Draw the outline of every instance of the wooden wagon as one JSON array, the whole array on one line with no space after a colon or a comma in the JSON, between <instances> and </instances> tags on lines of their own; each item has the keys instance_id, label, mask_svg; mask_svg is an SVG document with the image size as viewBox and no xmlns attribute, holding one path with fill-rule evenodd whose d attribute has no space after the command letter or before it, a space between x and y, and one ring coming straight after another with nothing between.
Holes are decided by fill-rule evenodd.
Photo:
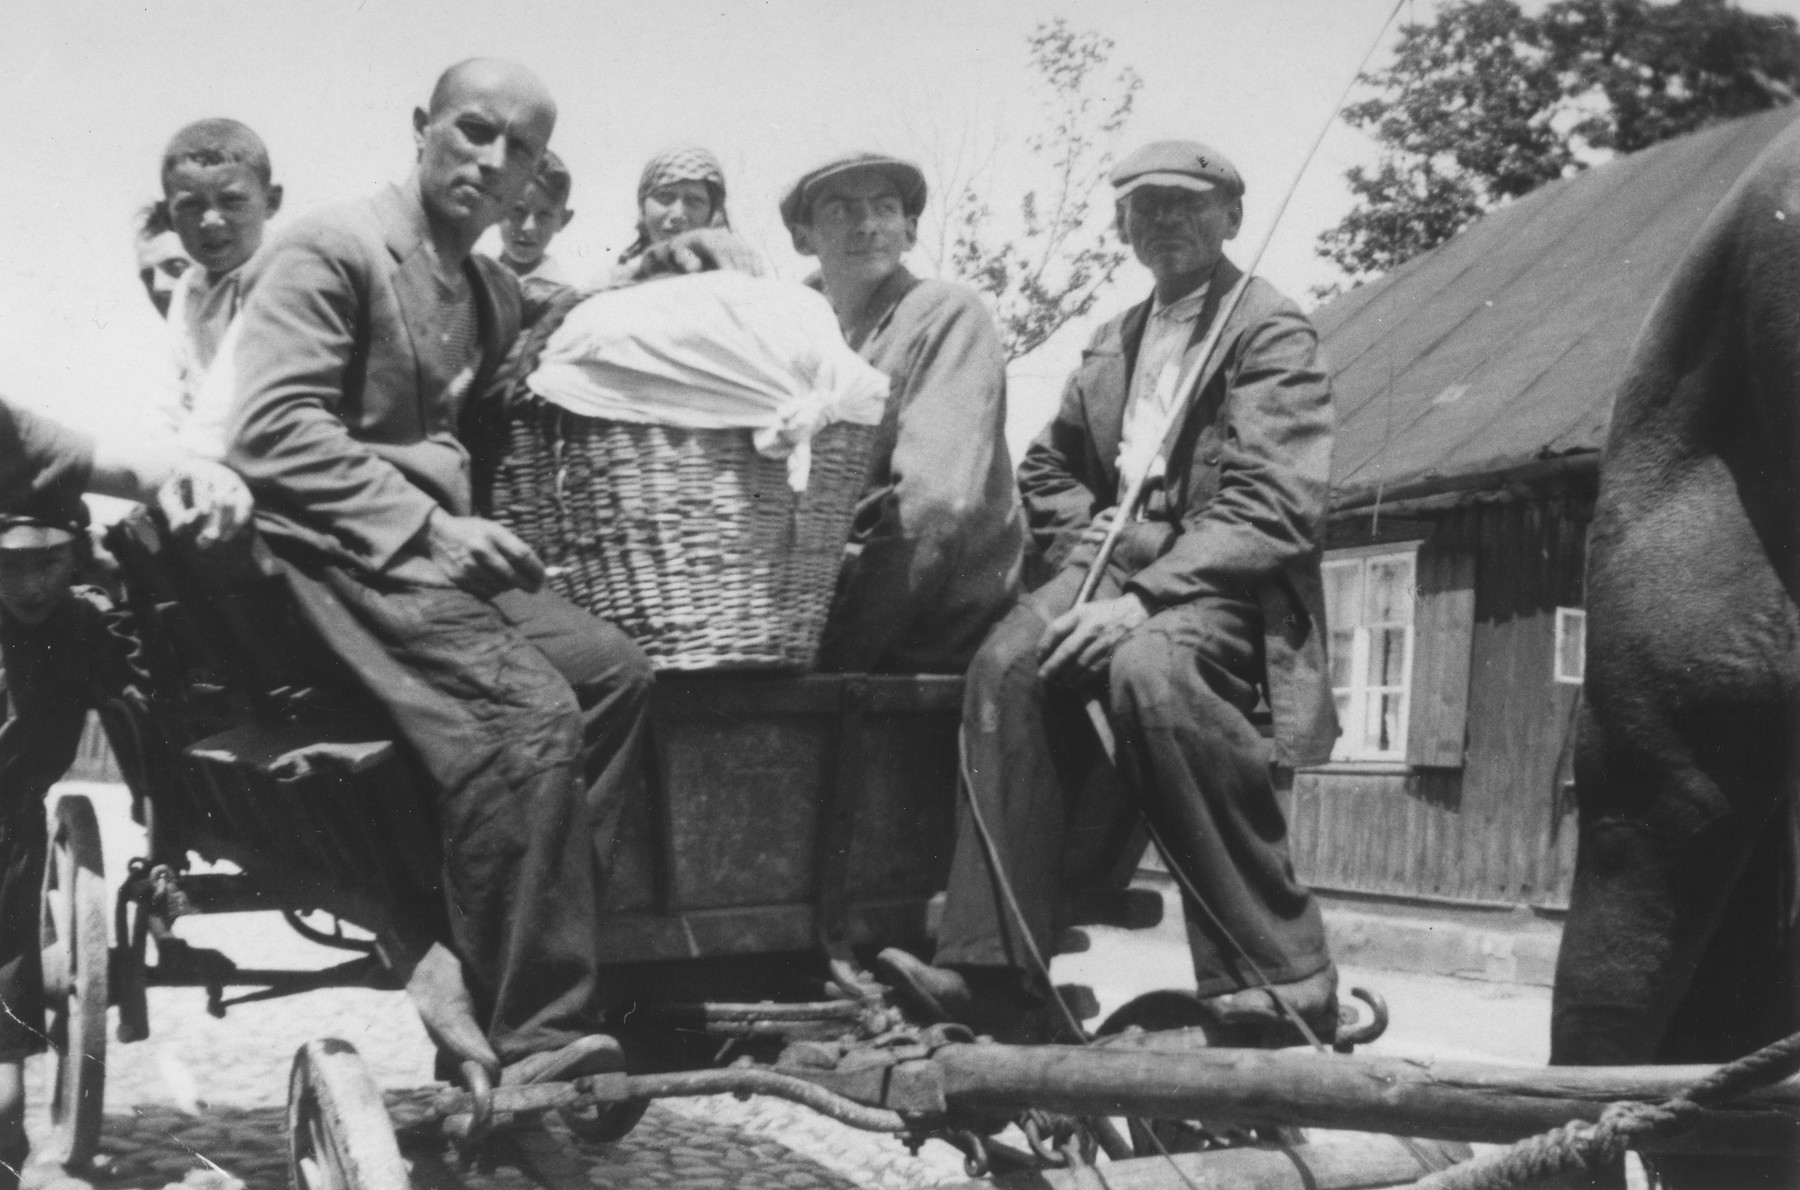
<instances>
[{"instance_id":1,"label":"wooden wagon","mask_svg":"<svg viewBox=\"0 0 1800 1190\"><path fill-rule=\"evenodd\" d=\"M943 886L954 829L961 680L914 676L664 674L654 696L654 796L627 815L600 931L628 1070L543 1086L450 1088L394 1121L352 1047L322 1039L297 1054L289 1095L290 1155L296 1190L407 1186L409 1154L453 1144L464 1152L554 1110L589 1139L621 1135L655 1098L732 1091L784 1095L859 1127L956 1142L977 1174L1081 1165L1100 1147L1114 1160L1149 1159L1142 1184L1181 1185L1199 1170L1257 1185L1373 1185L1371 1170L1405 1180L1456 1155L1456 1146L1378 1137L1309 1165L1291 1129L1312 1124L1456 1139L1506 1139L1597 1110L1608 1098L1661 1093L1667 1076L1559 1074L1549 1092L1514 1073L1474 1068L1432 1072L1360 1058L1218 1049L1180 992L1155 994L1122 1008L1088 1048L1000 1046L955 1027L911 1023L857 961L879 945L927 946L933 894ZM110 535L150 677L148 706L114 703L101 714L149 839L109 906L94 814L83 797L64 796L54 818L44 906L45 969L57 1052L53 1157L76 1168L95 1155L102 1116L107 1007L116 1005L121 1041L148 1035L147 987L203 987L211 1009L329 986L396 987L380 945L404 913L438 896L434 816L382 714L297 624L280 582L250 557L198 560L141 514ZM278 909L305 938L347 951L346 961L323 970L250 969L181 941L173 927L183 915ZM1769 1145L1793 1134L1800 1092L1786 1084L1745 1110L1713 1113L1684 1143ZM1066 920L1152 921L1162 902L1131 897L1120 872L1093 865L1084 895L1064 906ZM1340 1052L1380 1032L1379 1015L1340 1030ZM313 910L361 927L354 935L313 925ZM196 870L189 857L234 862L237 873ZM1008 1146L990 1134L1015 1121L1026 1141ZM532 1170L548 1184L560 1180L553 1159ZM1116 827L1116 815L1095 814L1094 833ZM1320 1179L1332 1167L1362 1181Z\"/></svg>"}]
</instances>

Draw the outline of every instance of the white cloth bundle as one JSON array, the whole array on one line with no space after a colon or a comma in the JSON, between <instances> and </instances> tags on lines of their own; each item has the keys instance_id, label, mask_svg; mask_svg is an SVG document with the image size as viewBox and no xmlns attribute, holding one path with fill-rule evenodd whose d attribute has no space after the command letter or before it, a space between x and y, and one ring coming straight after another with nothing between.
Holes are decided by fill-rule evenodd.
<instances>
[{"instance_id":1,"label":"white cloth bundle","mask_svg":"<svg viewBox=\"0 0 1800 1190\"><path fill-rule=\"evenodd\" d=\"M835 316L823 296L806 287L729 270L661 279L597 294L576 305L549 339L527 384L535 394L570 412L587 417L697 429L750 427L757 450L768 458L787 458L789 485L803 492L810 469L812 436L835 420L871 425L881 421L890 387L888 377L863 361L845 345Z\"/></svg>"}]
</instances>

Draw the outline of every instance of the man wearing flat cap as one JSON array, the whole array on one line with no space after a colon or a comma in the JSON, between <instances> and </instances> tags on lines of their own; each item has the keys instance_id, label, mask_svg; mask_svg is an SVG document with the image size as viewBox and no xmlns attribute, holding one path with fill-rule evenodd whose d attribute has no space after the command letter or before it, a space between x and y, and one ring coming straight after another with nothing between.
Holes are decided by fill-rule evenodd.
<instances>
[{"instance_id":1,"label":"man wearing flat cap","mask_svg":"<svg viewBox=\"0 0 1800 1190\"><path fill-rule=\"evenodd\" d=\"M28 1151L23 1124L23 1060L46 1048L39 903L46 843L45 797L74 760L89 709L108 699L134 696L133 652L102 592L72 586L86 517L80 497L84 490L159 503L173 528L204 546L235 533L250 517L250 494L234 474L215 463L181 457L161 442L88 437L0 400L0 912L0 1190L14 1190Z\"/></svg>"},{"instance_id":2,"label":"man wearing flat cap","mask_svg":"<svg viewBox=\"0 0 1800 1190\"><path fill-rule=\"evenodd\" d=\"M1202 343L1242 274L1222 253L1241 225L1243 180L1221 153L1197 142L1158 141L1130 154L1112 172L1119 232L1154 278L1153 295L1099 328L1067 384L1058 415L1029 448L1018 477L1032 539L1057 576L1029 595L991 632L970 669L964 715L969 781L1038 952L1051 954L1070 803L1102 753L1082 703L1097 696L1109 712L1121 779L1205 904L1183 898L1201 1009L1221 1027L1278 1028L1283 1015L1266 983L1316 1029L1332 1026L1336 989L1317 904L1293 874L1271 769L1325 761L1337 729L1325 658L1320 552L1333 425L1328 381L1315 359L1316 333L1298 309L1264 281L1252 280L1229 315L1197 386L1182 382L1198 364ZM1044 993L964 806L934 967L895 950L878 964L919 1010L1008 1034L1042 1013ZM1091 603L1073 603L1106 529L1119 514L1131 517ZM1138 512L1118 507L1136 478L1149 473L1148 495ZM1274 716L1273 748L1250 719L1264 700Z\"/></svg>"},{"instance_id":3,"label":"man wearing flat cap","mask_svg":"<svg viewBox=\"0 0 1800 1190\"><path fill-rule=\"evenodd\" d=\"M988 630L1015 599L1024 534L1005 436L1005 356L992 318L973 291L959 284L915 278L901 261L913 245L927 187L918 166L892 157L863 153L835 158L794 182L779 206L797 251L819 258L818 286L833 306L849 346L892 380L888 406L876 440L868 485L855 513L851 550L821 645L820 668L840 671L961 673Z\"/></svg>"}]
</instances>

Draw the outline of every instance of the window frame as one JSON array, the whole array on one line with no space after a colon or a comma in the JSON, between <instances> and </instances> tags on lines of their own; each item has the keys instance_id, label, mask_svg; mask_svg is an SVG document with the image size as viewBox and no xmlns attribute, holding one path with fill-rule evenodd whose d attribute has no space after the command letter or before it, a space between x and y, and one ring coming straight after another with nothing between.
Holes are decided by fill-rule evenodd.
<instances>
[{"instance_id":1,"label":"window frame","mask_svg":"<svg viewBox=\"0 0 1800 1190\"><path fill-rule=\"evenodd\" d=\"M1328 549L1322 559L1321 579L1331 567L1353 562L1361 568L1360 590L1366 611L1369 567L1378 560L1404 559L1410 568L1403 654L1399 668L1402 681L1398 687L1367 685L1371 625L1359 622L1352 630L1352 654L1349 672L1355 680L1349 688L1349 703L1340 716L1340 735L1334 743L1329 766L1369 766L1387 769L1408 765L1410 736L1415 701L1414 674L1419 644L1420 549L1423 542L1415 540ZM1360 747L1367 720L1369 695L1395 692L1401 696L1400 716L1393 747L1386 750L1366 750ZM1327 615L1328 638L1341 630ZM1332 685L1334 704L1342 688Z\"/></svg>"}]
</instances>

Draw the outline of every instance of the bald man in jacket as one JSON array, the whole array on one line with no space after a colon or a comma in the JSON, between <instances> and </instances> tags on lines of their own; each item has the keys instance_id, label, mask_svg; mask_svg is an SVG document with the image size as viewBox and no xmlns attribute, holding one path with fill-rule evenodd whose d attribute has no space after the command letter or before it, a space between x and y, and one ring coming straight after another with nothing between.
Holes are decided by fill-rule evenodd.
<instances>
[{"instance_id":1,"label":"bald man in jacket","mask_svg":"<svg viewBox=\"0 0 1800 1190\"><path fill-rule=\"evenodd\" d=\"M248 479L258 501L257 521L308 620L389 712L436 795L443 848L445 939L394 940L394 960L441 1051L521 1082L573 1076L616 1061L616 1045L593 1034L601 997L595 922L610 824L641 786L650 667L624 634L542 589L543 568L530 548L476 507L495 422L493 382L520 323L517 285L501 266L470 253L475 241L531 179L555 124L555 105L537 78L514 64L478 58L450 69L413 119L419 160L407 182L372 198L298 219L249 266L243 308L214 368L234 389L228 461Z\"/></svg>"}]
</instances>

